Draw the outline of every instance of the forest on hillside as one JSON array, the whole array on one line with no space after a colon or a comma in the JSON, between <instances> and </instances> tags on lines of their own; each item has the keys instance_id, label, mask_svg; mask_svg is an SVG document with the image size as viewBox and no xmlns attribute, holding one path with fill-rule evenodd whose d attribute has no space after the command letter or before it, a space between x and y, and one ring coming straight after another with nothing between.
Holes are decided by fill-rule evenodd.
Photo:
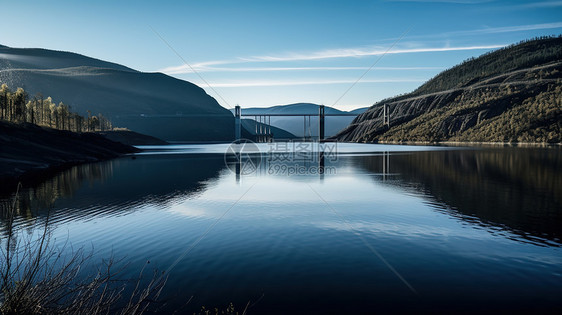
<instances>
[{"instance_id":1,"label":"forest on hillside","mask_svg":"<svg viewBox=\"0 0 562 315\"><path fill-rule=\"evenodd\" d=\"M4 120L16 123L29 123L61 130L67 130L76 132L91 131L103 131L112 129L112 125L110 120L101 114L92 116L89 112L88 116L84 117L76 113L71 111L71 107L61 102L58 105L54 103L51 97L44 98L39 94L31 98L23 88L18 88L13 92L6 84L2 84L0 88L0 120Z\"/></svg>"},{"instance_id":2,"label":"forest on hillside","mask_svg":"<svg viewBox=\"0 0 562 315\"><path fill-rule=\"evenodd\" d=\"M477 89L460 94L453 100L441 108L415 118L402 124L397 124L379 137L380 141L398 142L403 140L429 142L448 141L489 142L558 143L562 141L560 130L562 126L562 82L558 78L559 81L537 89L535 95L532 88L527 86L507 85Z\"/></svg>"},{"instance_id":3,"label":"forest on hillside","mask_svg":"<svg viewBox=\"0 0 562 315\"><path fill-rule=\"evenodd\" d=\"M521 69L532 67L536 65L549 63L562 60L562 35L550 37L544 36L522 41L484 54L478 57L473 57L466 60L460 64L442 72L422 85L407 96L415 96L468 86L489 77Z\"/></svg>"},{"instance_id":4,"label":"forest on hillside","mask_svg":"<svg viewBox=\"0 0 562 315\"><path fill-rule=\"evenodd\" d=\"M536 38L503 48L466 61L439 74L411 93L380 101L363 114L359 115L353 123L336 136L339 140L359 142L440 142L444 141L479 142L561 143L562 137L562 36ZM385 106L390 110L390 127L383 124L383 110Z\"/></svg>"}]
</instances>

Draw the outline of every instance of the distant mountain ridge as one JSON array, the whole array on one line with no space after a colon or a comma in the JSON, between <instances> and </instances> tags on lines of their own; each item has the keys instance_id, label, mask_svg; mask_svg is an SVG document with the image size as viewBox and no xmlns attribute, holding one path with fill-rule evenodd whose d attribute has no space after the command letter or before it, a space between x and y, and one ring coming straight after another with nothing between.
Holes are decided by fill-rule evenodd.
<instances>
[{"instance_id":1,"label":"distant mountain ridge","mask_svg":"<svg viewBox=\"0 0 562 315\"><path fill-rule=\"evenodd\" d=\"M269 107L261 108L257 107L249 108L244 108L243 111L246 114L260 113L283 114L318 114L320 104L308 103L292 103L294 104L281 105L277 105ZM325 106L325 113L328 114L328 113L333 114L346 113L346 112L329 106Z\"/></svg>"},{"instance_id":2,"label":"distant mountain ridge","mask_svg":"<svg viewBox=\"0 0 562 315\"><path fill-rule=\"evenodd\" d=\"M295 104L279 105L263 108L243 108L241 112L245 115L265 115L269 114L302 115L318 115L320 105L311 103L293 103ZM306 125L307 131L306 136L312 135L313 137L318 136L318 117L312 116L310 120L310 127L307 120L306 124L303 117L274 117L270 118L272 126L282 129L297 137L301 137L305 136L304 130ZM347 126L355 118L352 116L326 117L325 122L326 136L333 136L339 131ZM337 114L358 113L367 109L357 109L353 112L346 112L329 106L325 106L325 114ZM251 119L253 117L245 117Z\"/></svg>"},{"instance_id":3,"label":"distant mountain ridge","mask_svg":"<svg viewBox=\"0 0 562 315\"><path fill-rule=\"evenodd\" d=\"M457 141L492 142L542 142L557 143L561 142L562 116L562 36L534 39L500 49L466 61L461 64L439 74L411 93L391 98L378 102L356 118L350 125L335 136L339 140L357 142L395 142L410 141L414 142ZM388 105L390 114L390 128L383 125L383 107Z\"/></svg>"},{"instance_id":4,"label":"distant mountain ridge","mask_svg":"<svg viewBox=\"0 0 562 315\"><path fill-rule=\"evenodd\" d=\"M262 130L266 130L271 132L272 137L276 140L290 140L298 138L289 132L285 130L278 128L274 126L269 127L269 126L263 123L259 123L252 119L242 119L241 122L243 130L241 134L242 138L248 139L254 141L258 141L257 137L256 128L258 129L262 126Z\"/></svg>"},{"instance_id":5,"label":"distant mountain ridge","mask_svg":"<svg viewBox=\"0 0 562 315\"><path fill-rule=\"evenodd\" d=\"M368 110L370 108L368 107L361 107L363 108L358 108L351 111L348 112L351 113L361 114Z\"/></svg>"},{"instance_id":6,"label":"distant mountain ridge","mask_svg":"<svg viewBox=\"0 0 562 315\"><path fill-rule=\"evenodd\" d=\"M3 45L0 49L0 84L5 83L13 90L22 86L32 98L37 93L41 93L44 97L51 96L55 102L62 102L71 106L72 110L86 116L89 110L93 116L101 113L113 122L114 126L125 127L133 131L172 141L231 141L234 136L234 122L232 114L201 88L192 83L174 78L161 73L145 73L117 64L73 53L33 48L10 48Z\"/></svg>"}]
</instances>

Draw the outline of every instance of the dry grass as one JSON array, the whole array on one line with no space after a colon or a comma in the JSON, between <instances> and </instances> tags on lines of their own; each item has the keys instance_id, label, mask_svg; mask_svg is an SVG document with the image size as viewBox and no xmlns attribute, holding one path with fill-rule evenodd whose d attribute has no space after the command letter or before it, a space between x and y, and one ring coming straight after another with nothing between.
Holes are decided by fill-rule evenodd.
<instances>
[{"instance_id":1,"label":"dry grass","mask_svg":"<svg viewBox=\"0 0 562 315\"><path fill-rule=\"evenodd\" d=\"M16 200L7 215L6 232L0 241L1 248L0 267L0 314L142 314L162 305L156 302L159 297L167 279L166 275L155 272L147 284L143 279L144 267L136 280L120 280L119 275L123 268L115 270L116 261L112 258L101 262L93 273L84 274L85 267L91 264L92 254L85 253L83 249L74 250L67 244L58 249L51 242L51 232L49 228L49 217L42 223L35 223L28 231L33 231L26 235L21 231L14 231L14 212Z\"/></svg>"}]
</instances>

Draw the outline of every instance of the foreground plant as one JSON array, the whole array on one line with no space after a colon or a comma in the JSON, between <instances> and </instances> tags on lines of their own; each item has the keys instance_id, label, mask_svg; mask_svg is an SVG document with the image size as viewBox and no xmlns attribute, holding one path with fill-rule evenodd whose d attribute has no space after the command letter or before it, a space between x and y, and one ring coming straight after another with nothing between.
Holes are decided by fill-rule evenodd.
<instances>
[{"instance_id":1,"label":"foreground plant","mask_svg":"<svg viewBox=\"0 0 562 315\"><path fill-rule=\"evenodd\" d=\"M58 248L50 243L51 237L48 216L42 224L35 223L31 228L32 233L26 236L20 231L14 231L14 218L16 199L6 215L6 230L0 241L1 248L0 267L0 314L142 314L158 305L157 301L168 277L162 274L154 273L152 278L147 284L143 284L143 269L136 281L125 281L117 277L123 269L114 270L116 261L112 258L102 261L95 272L85 275L82 269L91 264L92 254L86 254L83 249L69 250L70 254L65 254L68 245Z\"/></svg>"}]
</instances>

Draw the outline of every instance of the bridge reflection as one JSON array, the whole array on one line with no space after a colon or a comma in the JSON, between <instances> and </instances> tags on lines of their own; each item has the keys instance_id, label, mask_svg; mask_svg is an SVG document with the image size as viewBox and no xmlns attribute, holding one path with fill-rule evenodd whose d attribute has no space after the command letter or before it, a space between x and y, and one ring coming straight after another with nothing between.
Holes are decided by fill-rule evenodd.
<instances>
[{"instance_id":1,"label":"bridge reflection","mask_svg":"<svg viewBox=\"0 0 562 315\"><path fill-rule=\"evenodd\" d=\"M274 143L284 147L287 146L292 147L286 150L272 150L268 152L261 152L258 150L251 152L245 152L241 151L227 156L226 161L228 167L236 173L236 181L240 183L241 177L247 176L317 176L322 180L325 175L336 174L336 164L337 160L336 143L302 142L288 143ZM307 146L310 150L304 151L293 148L293 146Z\"/></svg>"}]
</instances>

